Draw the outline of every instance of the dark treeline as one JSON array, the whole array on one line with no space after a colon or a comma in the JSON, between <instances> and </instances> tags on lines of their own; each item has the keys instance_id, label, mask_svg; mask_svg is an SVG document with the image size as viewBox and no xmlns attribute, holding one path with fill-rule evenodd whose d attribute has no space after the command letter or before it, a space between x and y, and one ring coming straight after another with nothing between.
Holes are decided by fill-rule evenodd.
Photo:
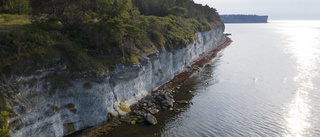
<instances>
[{"instance_id":1,"label":"dark treeline","mask_svg":"<svg viewBox=\"0 0 320 137\"><path fill-rule=\"evenodd\" d=\"M200 18L204 18L208 20L210 22L212 22L219 19L220 18L216 10L217 9L211 8L207 5L203 6L204 5L194 3L192 0L147 0L149 1L141 0L132 0L133 4L137 7L138 7L141 13L141 14L145 15L166 16L170 14L177 15L175 14L180 14L182 13L178 11L185 11L185 15L187 15L186 17L199 19Z\"/></svg>"},{"instance_id":2,"label":"dark treeline","mask_svg":"<svg viewBox=\"0 0 320 137\"><path fill-rule=\"evenodd\" d=\"M29 11L29 6L28 4L29 0L0 0L0 13L4 13L17 14L27 14Z\"/></svg>"},{"instance_id":3,"label":"dark treeline","mask_svg":"<svg viewBox=\"0 0 320 137\"><path fill-rule=\"evenodd\" d=\"M236 14L230 14L228 15L221 15L221 18L224 23L267 23L268 17L267 15L252 15Z\"/></svg>"}]
</instances>

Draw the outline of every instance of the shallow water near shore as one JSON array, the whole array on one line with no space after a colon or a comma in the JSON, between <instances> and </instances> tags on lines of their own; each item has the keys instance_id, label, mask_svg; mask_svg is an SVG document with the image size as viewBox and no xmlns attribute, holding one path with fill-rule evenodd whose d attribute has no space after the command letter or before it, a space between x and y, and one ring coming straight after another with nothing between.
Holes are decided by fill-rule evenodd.
<instances>
[{"instance_id":1,"label":"shallow water near shore","mask_svg":"<svg viewBox=\"0 0 320 137\"><path fill-rule=\"evenodd\" d=\"M320 21L270 21L270 23L262 24L226 24L226 33L232 33L231 39L234 41L230 46L225 49L209 64L204 67L201 72L197 73L185 82L174 96L176 101L183 100L188 100L193 103L186 105L176 105L174 108L180 109L180 111L164 111L155 115L158 120L158 124L154 126L144 124L130 125L122 125L109 132L105 137L115 136L120 137L139 137L160 136L169 137L220 136L320 136L320 39ZM190 89L193 93L187 93Z\"/></svg>"}]
</instances>

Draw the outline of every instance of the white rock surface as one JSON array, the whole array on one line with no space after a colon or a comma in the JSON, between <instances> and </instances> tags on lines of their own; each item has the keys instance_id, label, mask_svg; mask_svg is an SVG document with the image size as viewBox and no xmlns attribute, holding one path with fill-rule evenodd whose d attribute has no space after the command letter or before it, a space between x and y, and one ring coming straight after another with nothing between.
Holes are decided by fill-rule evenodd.
<instances>
[{"instance_id":1,"label":"white rock surface","mask_svg":"<svg viewBox=\"0 0 320 137\"><path fill-rule=\"evenodd\" d=\"M64 91L60 90L50 94L49 90L43 86L45 82L41 81L36 82L32 88L22 83L27 82L35 78L40 79L46 75L52 73L48 70L40 76L21 77L20 79L8 80L11 83L16 83L17 89L9 89L14 99L8 99L8 106L17 112L17 116L10 119L10 123L16 123L11 129L10 134L14 137L30 136L61 137L78 130L97 125L107 121L107 114L117 112L121 115L120 107L120 103L125 103L129 105L133 104L159 86L163 84L171 79L182 71L184 67L203 55L208 51L215 48L224 42L225 38L223 34L224 28L198 33L201 43L191 44L188 47L170 52L160 52L148 55L140 65L132 65L128 67L118 66L116 70L112 72L110 78L97 81L89 79L76 80L72 82L75 86ZM88 82L92 83L92 89L87 89L83 88L83 84Z\"/></svg>"}]
</instances>

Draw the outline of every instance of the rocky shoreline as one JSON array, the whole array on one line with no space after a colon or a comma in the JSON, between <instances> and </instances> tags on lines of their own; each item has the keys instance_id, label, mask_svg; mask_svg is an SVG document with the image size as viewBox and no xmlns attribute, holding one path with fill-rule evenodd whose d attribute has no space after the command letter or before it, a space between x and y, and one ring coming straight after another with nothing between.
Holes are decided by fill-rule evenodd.
<instances>
[{"instance_id":1,"label":"rocky shoreline","mask_svg":"<svg viewBox=\"0 0 320 137\"><path fill-rule=\"evenodd\" d=\"M226 37L226 41L218 47L212 50L207 54L199 59L195 61L185 68L185 70L177 75L171 80L158 88L143 98L136 104L130 106L131 111L128 116L124 117L105 125L92 128L79 132L69 135L70 136L84 136L82 137L100 136L106 134L111 130L115 128L123 123L129 124L133 124L146 122L152 125L157 124L157 119L152 115L154 115L161 111L178 111L180 110L173 107L177 104L189 104L188 100L174 100L173 95L181 86L185 81L195 73L201 71L201 68L209 62L215 57L216 57L217 53L229 45L232 41L230 38ZM114 119L112 118L118 114L113 114L109 113L108 115L108 119ZM188 90L187 93L192 93L193 91Z\"/></svg>"}]
</instances>

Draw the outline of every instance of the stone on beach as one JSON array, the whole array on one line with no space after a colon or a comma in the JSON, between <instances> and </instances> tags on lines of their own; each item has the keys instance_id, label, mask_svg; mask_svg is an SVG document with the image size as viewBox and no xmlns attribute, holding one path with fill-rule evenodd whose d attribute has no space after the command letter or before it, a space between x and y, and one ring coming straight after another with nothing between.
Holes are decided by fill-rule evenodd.
<instances>
[{"instance_id":1,"label":"stone on beach","mask_svg":"<svg viewBox=\"0 0 320 137\"><path fill-rule=\"evenodd\" d=\"M123 118L123 117L127 116L127 113L121 110L118 110L119 117Z\"/></svg>"},{"instance_id":2,"label":"stone on beach","mask_svg":"<svg viewBox=\"0 0 320 137\"><path fill-rule=\"evenodd\" d=\"M175 101L179 104L189 104L189 102L185 100L180 100L182 101Z\"/></svg>"},{"instance_id":3,"label":"stone on beach","mask_svg":"<svg viewBox=\"0 0 320 137\"><path fill-rule=\"evenodd\" d=\"M155 114L159 112L159 110L157 109L148 109L149 112L154 115Z\"/></svg>"},{"instance_id":4,"label":"stone on beach","mask_svg":"<svg viewBox=\"0 0 320 137\"><path fill-rule=\"evenodd\" d=\"M148 113L149 114L145 114L144 117L150 124L155 125L157 124L157 120L152 114Z\"/></svg>"}]
</instances>

